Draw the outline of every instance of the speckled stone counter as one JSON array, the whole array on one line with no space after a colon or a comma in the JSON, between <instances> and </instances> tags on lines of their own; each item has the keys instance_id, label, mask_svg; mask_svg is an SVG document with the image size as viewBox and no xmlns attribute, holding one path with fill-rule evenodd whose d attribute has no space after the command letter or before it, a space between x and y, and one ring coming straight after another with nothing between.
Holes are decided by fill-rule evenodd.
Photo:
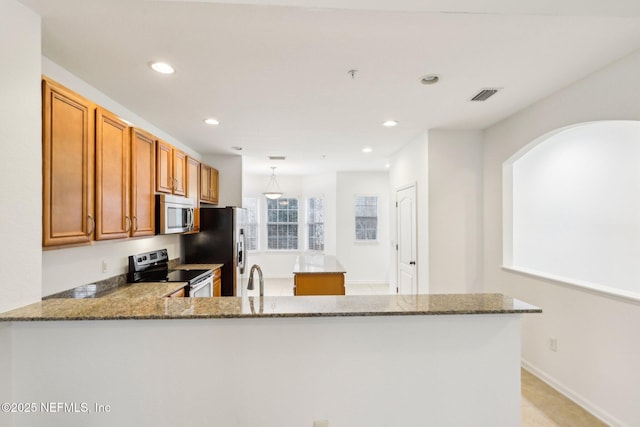
<instances>
[{"instance_id":1,"label":"speckled stone counter","mask_svg":"<svg viewBox=\"0 0 640 427\"><path fill-rule=\"evenodd\" d=\"M513 298L499 294L453 294L449 295L380 295L269 297L177 298L145 297L141 298L109 297L90 299L50 299L8 312L0 314L0 321L94 320L131 319L181 319L206 318L298 317L379 316L500 314L515 313L540 313L541 309ZM167 289L160 289L157 294L168 293Z\"/></svg>"},{"instance_id":2,"label":"speckled stone counter","mask_svg":"<svg viewBox=\"0 0 640 427\"><path fill-rule=\"evenodd\" d=\"M293 274L315 274L338 273L345 273L347 272L335 256L323 255L298 255L293 268Z\"/></svg>"},{"instance_id":3,"label":"speckled stone counter","mask_svg":"<svg viewBox=\"0 0 640 427\"><path fill-rule=\"evenodd\" d=\"M42 299L70 299L93 298L125 298L162 297L167 296L177 290L184 287L187 283L175 282L158 282L136 283L127 283L126 274L122 274L99 282L84 285L48 296ZM206 269L215 270L221 268L224 264L178 264L179 261L171 260L170 269L192 270L190 269Z\"/></svg>"}]
</instances>

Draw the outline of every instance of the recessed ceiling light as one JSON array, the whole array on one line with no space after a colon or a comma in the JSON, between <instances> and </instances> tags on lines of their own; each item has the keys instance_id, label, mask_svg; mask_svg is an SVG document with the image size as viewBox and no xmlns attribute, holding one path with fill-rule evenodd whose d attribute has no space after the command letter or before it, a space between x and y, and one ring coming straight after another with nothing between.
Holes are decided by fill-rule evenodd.
<instances>
[{"instance_id":1,"label":"recessed ceiling light","mask_svg":"<svg viewBox=\"0 0 640 427\"><path fill-rule=\"evenodd\" d=\"M175 73L175 69L169 64L164 62L152 62L150 65L152 69L159 73L166 74L171 74Z\"/></svg>"},{"instance_id":2,"label":"recessed ceiling light","mask_svg":"<svg viewBox=\"0 0 640 427\"><path fill-rule=\"evenodd\" d=\"M388 127L394 127L398 125L399 123L397 121L393 120L388 120L383 123L383 126Z\"/></svg>"},{"instance_id":3,"label":"recessed ceiling light","mask_svg":"<svg viewBox=\"0 0 640 427\"><path fill-rule=\"evenodd\" d=\"M386 165L385 163L385 168L389 169L391 166L388 162Z\"/></svg>"},{"instance_id":4,"label":"recessed ceiling light","mask_svg":"<svg viewBox=\"0 0 640 427\"><path fill-rule=\"evenodd\" d=\"M366 147L362 149L362 152L365 153L370 153L374 150L370 147Z\"/></svg>"},{"instance_id":5,"label":"recessed ceiling light","mask_svg":"<svg viewBox=\"0 0 640 427\"><path fill-rule=\"evenodd\" d=\"M219 121L217 119L213 118L208 118L204 120L204 124L205 123L209 125L218 125L219 123Z\"/></svg>"},{"instance_id":6,"label":"recessed ceiling light","mask_svg":"<svg viewBox=\"0 0 640 427\"><path fill-rule=\"evenodd\" d=\"M420 78L420 83L424 85L431 85L436 83L440 81L440 76L435 74L429 74L425 75Z\"/></svg>"}]
</instances>

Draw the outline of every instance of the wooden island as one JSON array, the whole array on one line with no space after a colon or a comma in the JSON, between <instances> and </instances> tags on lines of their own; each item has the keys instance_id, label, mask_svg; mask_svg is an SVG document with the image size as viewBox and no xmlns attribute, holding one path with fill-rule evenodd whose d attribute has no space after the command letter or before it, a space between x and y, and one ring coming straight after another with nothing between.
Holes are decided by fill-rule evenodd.
<instances>
[{"instance_id":1,"label":"wooden island","mask_svg":"<svg viewBox=\"0 0 640 427\"><path fill-rule=\"evenodd\" d=\"M302 295L345 295L345 281L344 276L346 272L335 256L317 255L299 255L296 260L293 270L294 276L294 285L293 292L295 296Z\"/></svg>"}]
</instances>

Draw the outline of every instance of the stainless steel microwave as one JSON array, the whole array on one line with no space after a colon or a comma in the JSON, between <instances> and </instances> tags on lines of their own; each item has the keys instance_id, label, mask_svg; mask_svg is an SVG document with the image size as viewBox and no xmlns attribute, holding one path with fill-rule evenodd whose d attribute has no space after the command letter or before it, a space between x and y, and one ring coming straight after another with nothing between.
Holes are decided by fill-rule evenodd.
<instances>
[{"instance_id":1,"label":"stainless steel microwave","mask_svg":"<svg viewBox=\"0 0 640 427\"><path fill-rule=\"evenodd\" d=\"M194 217L195 205L192 199L179 196L167 195L156 195L156 234L170 234L187 232L193 230L194 226Z\"/></svg>"}]
</instances>

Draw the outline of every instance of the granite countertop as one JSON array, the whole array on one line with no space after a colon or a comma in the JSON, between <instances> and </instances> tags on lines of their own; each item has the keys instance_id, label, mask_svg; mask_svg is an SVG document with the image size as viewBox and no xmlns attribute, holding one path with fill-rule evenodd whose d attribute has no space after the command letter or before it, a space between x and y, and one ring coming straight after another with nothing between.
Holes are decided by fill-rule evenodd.
<instances>
[{"instance_id":1,"label":"granite countertop","mask_svg":"<svg viewBox=\"0 0 640 427\"><path fill-rule=\"evenodd\" d=\"M179 319L212 318L301 317L378 316L502 314L519 313L541 313L542 309L501 294L430 294L426 295L361 295L339 296L291 296L195 298L172 298L150 297L126 298L112 297L81 299L49 299L21 308L0 314L0 321L102 320L131 319Z\"/></svg>"},{"instance_id":2,"label":"granite countertop","mask_svg":"<svg viewBox=\"0 0 640 427\"><path fill-rule=\"evenodd\" d=\"M105 298L141 298L145 297L156 298L167 296L172 293L184 287L187 282L157 282L135 283L127 283L125 274L101 282L84 285L52 295L45 297L44 300L55 299ZM221 268L224 264L183 264L181 265L172 265L171 268L184 270L199 269L206 269L215 270Z\"/></svg>"},{"instance_id":3,"label":"granite countertop","mask_svg":"<svg viewBox=\"0 0 640 427\"><path fill-rule=\"evenodd\" d=\"M346 273L346 271L335 256L323 255L298 255L293 270L293 274L315 274Z\"/></svg>"},{"instance_id":4,"label":"granite countertop","mask_svg":"<svg viewBox=\"0 0 640 427\"><path fill-rule=\"evenodd\" d=\"M215 270L221 268L225 264L184 264L180 265L176 265L173 269L185 270L206 269Z\"/></svg>"}]
</instances>

